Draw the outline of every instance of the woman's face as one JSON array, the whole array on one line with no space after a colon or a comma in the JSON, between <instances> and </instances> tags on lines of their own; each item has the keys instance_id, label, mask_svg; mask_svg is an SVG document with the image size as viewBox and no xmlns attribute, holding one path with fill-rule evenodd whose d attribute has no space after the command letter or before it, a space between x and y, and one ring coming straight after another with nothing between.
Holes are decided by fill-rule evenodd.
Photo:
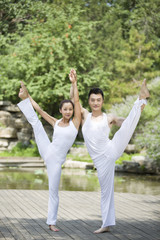
<instances>
[{"instance_id":1,"label":"woman's face","mask_svg":"<svg viewBox=\"0 0 160 240\"><path fill-rule=\"evenodd\" d=\"M91 94L89 98L89 104L92 111L100 111L102 107L103 103L103 99L101 94Z\"/></svg>"},{"instance_id":2,"label":"woman's face","mask_svg":"<svg viewBox=\"0 0 160 240\"><path fill-rule=\"evenodd\" d=\"M68 120L72 117L73 113L73 107L71 103L64 103L62 106L62 108L60 110L61 115L62 113L62 117Z\"/></svg>"}]
</instances>

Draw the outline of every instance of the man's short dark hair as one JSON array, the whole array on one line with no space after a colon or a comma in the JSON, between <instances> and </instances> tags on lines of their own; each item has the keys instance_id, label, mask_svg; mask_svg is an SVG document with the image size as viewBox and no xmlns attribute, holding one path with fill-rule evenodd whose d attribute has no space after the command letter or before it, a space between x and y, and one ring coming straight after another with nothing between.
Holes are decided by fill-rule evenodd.
<instances>
[{"instance_id":1,"label":"man's short dark hair","mask_svg":"<svg viewBox=\"0 0 160 240\"><path fill-rule=\"evenodd\" d=\"M101 94L104 101L104 96L103 91L99 88L93 88L91 89L90 90L88 95L88 99L89 99L91 94Z\"/></svg>"}]
</instances>

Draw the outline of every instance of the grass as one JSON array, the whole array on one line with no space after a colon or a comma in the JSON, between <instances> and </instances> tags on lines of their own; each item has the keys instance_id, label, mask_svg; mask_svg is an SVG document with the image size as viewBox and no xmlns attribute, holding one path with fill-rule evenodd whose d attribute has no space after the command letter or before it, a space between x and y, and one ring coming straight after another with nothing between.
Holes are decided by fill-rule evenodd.
<instances>
[{"instance_id":1,"label":"grass","mask_svg":"<svg viewBox=\"0 0 160 240\"><path fill-rule=\"evenodd\" d=\"M31 140L31 144L28 146L26 146L20 142L19 143L18 142L16 146L11 149L13 150L7 151L8 150L1 152L0 151L0 156L3 157L16 157L14 156L19 157L17 156L30 157L39 156L38 150L35 142Z\"/></svg>"},{"instance_id":2,"label":"grass","mask_svg":"<svg viewBox=\"0 0 160 240\"><path fill-rule=\"evenodd\" d=\"M28 146L26 146L20 142L14 147L13 147L11 151L6 151L0 152L0 156L3 157L13 157L17 156L30 157L34 157L39 156L39 154L37 146L35 142L31 140L30 145ZM89 154L88 154L84 156L75 155L71 154L69 154L68 153L67 158L69 158L73 161L78 161L91 163L93 162ZM123 163L123 161L131 161L132 157L134 156L141 155L139 154L131 154L123 153L123 154L116 162L116 164L120 164L121 166ZM80 145L76 145L76 147L83 147Z\"/></svg>"},{"instance_id":3,"label":"grass","mask_svg":"<svg viewBox=\"0 0 160 240\"><path fill-rule=\"evenodd\" d=\"M74 161L78 161L92 163L93 162L90 156L89 155L89 154L85 156L81 156L69 154L68 153L67 158L71 158L73 162Z\"/></svg>"}]
</instances>

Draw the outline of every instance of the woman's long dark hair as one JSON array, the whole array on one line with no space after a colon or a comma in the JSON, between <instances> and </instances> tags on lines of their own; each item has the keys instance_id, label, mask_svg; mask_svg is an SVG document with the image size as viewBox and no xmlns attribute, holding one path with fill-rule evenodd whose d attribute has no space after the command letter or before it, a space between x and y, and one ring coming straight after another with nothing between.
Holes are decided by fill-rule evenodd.
<instances>
[{"instance_id":1,"label":"woman's long dark hair","mask_svg":"<svg viewBox=\"0 0 160 240\"><path fill-rule=\"evenodd\" d=\"M59 109L62 109L63 105L63 104L67 103L71 103L73 107L74 110L74 105L72 101L70 100L64 99L66 100L63 100L60 102Z\"/></svg>"}]
</instances>

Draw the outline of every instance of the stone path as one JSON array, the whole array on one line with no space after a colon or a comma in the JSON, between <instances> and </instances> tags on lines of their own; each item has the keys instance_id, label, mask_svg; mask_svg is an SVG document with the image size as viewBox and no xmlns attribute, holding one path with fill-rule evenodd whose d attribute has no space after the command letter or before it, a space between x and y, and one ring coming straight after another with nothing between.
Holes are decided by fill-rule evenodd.
<instances>
[{"instance_id":1,"label":"stone path","mask_svg":"<svg viewBox=\"0 0 160 240\"><path fill-rule=\"evenodd\" d=\"M39 240L50 239L65 240L74 239L79 240L83 239L90 240L98 239L117 240L160 240L160 196L140 195L124 193L115 193L116 219L116 226L111 228L110 232L97 235L93 234L94 230L100 227L101 223L100 206L100 192L82 192L60 191L59 195L60 197L60 202L57 225L60 229L60 232L56 233L49 230L45 222L46 221L48 197L48 191L42 190L0 190L0 239L8 239L6 240L15 239L17 240L22 239L26 239L30 240L35 239Z\"/></svg>"}]
</instances>

